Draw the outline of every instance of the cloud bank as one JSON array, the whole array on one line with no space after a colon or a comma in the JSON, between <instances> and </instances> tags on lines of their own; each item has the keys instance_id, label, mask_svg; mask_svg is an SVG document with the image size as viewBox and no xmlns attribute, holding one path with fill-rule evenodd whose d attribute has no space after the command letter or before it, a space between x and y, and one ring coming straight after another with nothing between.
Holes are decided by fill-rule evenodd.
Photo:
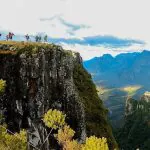
<instances>
[{"instance_id":1,"label":"cloud bank","mask_svg":"<svg viewBox=\"0 0 150 150\"><path fill-rule=\"evenodd\" d=\"M74 45L77 44L87 46L85 45L94 46L102 46L106 48L122 48L132 46L135 44L138 45L144 45L145 43L144 41L138 40L128 39L124 39L113 36L106 36L108 35L104 36L98 35L99 36L95 36L83 37L82 39L76 38L53 38L49 37L49 41L55 43L62 43Z\"/></svg>"},{"instance_id":2,"label":"cloud bank","mask_svg":"<svg viewBox=\"0 0 150 150\"><path fill-rule=\"evenodd\" d=\"M116 0L111 1L109 0L74 0L24 0L0 0L1 7L0 12L0 32L5 31L11 31L18 35L22 35L27 34L34 35L38 33L49 34L49 41L63 45L66 48L75 50L80 52L84 59L88 59L95 56L99 56L105 53L109 53L113 55L124 52L140 51L144 49L150 49L150 45L149 30L150 23L149 16L150 12L149 5L149 0L128 0L124 1Z\"/></svg>"}]
</instances>

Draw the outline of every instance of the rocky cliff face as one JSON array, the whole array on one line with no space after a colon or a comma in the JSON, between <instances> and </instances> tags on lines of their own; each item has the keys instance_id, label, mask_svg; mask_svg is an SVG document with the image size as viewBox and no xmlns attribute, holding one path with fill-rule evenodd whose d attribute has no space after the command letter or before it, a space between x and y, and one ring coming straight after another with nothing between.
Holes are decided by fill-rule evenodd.
<instances>
[{"instance_id":1,"label":"rocky cliff face","mask_svg":"<svg viewBox=\"0 0 150 150\"><path fill-rule=\"evenodd\" d=\"M120 129L117 136L118 136L118 143L120 144L120 148L124 149L125 150L136 149L138 148L142 150L149 150L150 148L150 108L150 97L149 92L147 92L140 98L142 99L138 101L130 98L126 101L125 121L125 122L124 126Z\"/></svg>"},{"instance_id":2,"label":"rocky cliff face","mask_svg":"<svg viewBox=\"0 0 150 150\"><path fill-rule=\"evenodd\" d=\"M148 103L150 103L150 92L145 92L141 98L141 100L146 101Z\"/></svg>"},{"instance_id":3,"label":"rocky cliff face","mask_svg":"<svg viewBox=\"0 0 150 150\"><path fill-rule=\"evenodd\" d=\"M65 51L59 46L46 44L20 43L13 43L0 43L0 78L6 80L7 86L6 91L0 99L1 109L4 113L9 130L10 129L13 131L18 131L22 128L26 128L28 132L28 139L30 143L37 147L43 142L47 135L48 129L44 125L42 121L43 114L50 108L55 108L60 110L64 112L67 116L67 121L70 126L76 131L76 136L81 142L85 140L86 136L93 134L100 136L104 136L108 138L108 141L111 148L115 148L116 144L111 132L111 128L109 126L107 122L106 111L96 93L95 87L91 80L91 78L83 68L82 65L82 60L78 53L74 53L70 51ZM50 143L46 142L43 147L43 149L50 149ZM30 145L28 149L33 149ZM85 84L89 87L84 87ZM91 95L88 95L89 91ZM92 111L94 112L92 116Z\"/></svg>"}]
</instances>

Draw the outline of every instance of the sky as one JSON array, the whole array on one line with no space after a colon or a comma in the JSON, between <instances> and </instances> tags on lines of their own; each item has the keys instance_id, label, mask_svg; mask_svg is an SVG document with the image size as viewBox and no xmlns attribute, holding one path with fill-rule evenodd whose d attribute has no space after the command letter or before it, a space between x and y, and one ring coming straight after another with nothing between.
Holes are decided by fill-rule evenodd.
<instances>
[{"instance_id":1,"label":"sky","mask_svg":"<svg viewBox=\"0 0 150 150\"><path fill-rule=\"evenodd\" d=\"M144 49L150 50L150 21L149 17L150 11L149 7L150 5L150 0L0 0L1 7L0 10L0 32L6 32L11 31L15 33L15 35L23 35L27 33L31 35L42 34L47 34L49 37L49 41L62 45L65 49L69 49L80 53L84 60L90 59L94 57L98 57L104 54L108 53L114 56L120 53L134 52L136 51L140 52Z\"/></svg>"}]
</instances>

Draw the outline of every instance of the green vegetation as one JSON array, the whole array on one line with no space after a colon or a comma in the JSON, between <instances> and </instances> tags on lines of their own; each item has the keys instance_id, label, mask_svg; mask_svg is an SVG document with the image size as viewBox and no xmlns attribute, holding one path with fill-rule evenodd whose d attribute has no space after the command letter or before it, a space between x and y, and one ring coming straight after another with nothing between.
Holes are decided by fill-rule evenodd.
<instances>
[{"instance_id":1,"label":"green vegetation","mask_svg":"<svg viewBox=\"0 0 150 150\"><path fill-rule=\"evenodd\" d=\"M150 102L147 102L143 100L138 101L132 100L131 99L131 103L133 108L133 112L125 118L125 123L123 127L116 132L116 135L118 143L120 147L121 148L125 150L130 150L139 148L141 150L149 150L150 148L150 136L149 138L150 132Z\"/></svg>"},{"instance_id":2,"label":"green vegetation","mask_svg":"<svg viewBox=\"0 0 150 150\"><path fill-rule=\"evenodd\" d=\"M67 125L62 126L62 123L65 124L64 120L65 118L64 114L61 111L55 110L50 109L44 116L44 123L48 125L50 125L51 128L56 130L57 128L59 129L57 135L56 133L55 137L62 148L64 150L99 150L97 149L104 150L108 150L108 146L106 138L98 138L94 136L92 136L88 138L86 138L86 142L82 144L78 143L77 141L73 139L73 137L75 133L75 131L74 131ZM55 118L60 118L56 120ZM52 119L47 119L50 118Z\"/></svg>"},{"instance_id":3,"label":"green vegetation","mask_svg":"<svg viewBox=\"0 0 150 150\"><path fill-rule=\"evenodd\" d=\"M98 95L104 95L105 94L106 96L106 93L110 94L110 92L114 90L113 88L109 89L111 88L105 88L101 86L97 86L96 88L98 92ZM109 95L108 94L108 96L109 96Z\"/></svg>"},{"instance_id":4,"label":"green vegetation","mask_svg":"<svg viewBox=\"0 0 150 150\"><path fill-rule=\"evenodd\" d=\"M2 120L4 119L1 113L0 115L0 150L26 150L27 148L27 136L25 131L23 130L19 132L21 133L12 133L11 131L7 130L7 128L5 124ZM2 80L0 80L0 93L1 95L4 91L6 86L6 81Z\"/></svg>"},{"instance_id":5,"label":"green vegetation","mask_svg":"<svg viewBox=\"0 0 150 150\"><path fill-rule=\"evenodd\" d=\"M134 85L136 86L127 86L119 89L122 91L126 92L128 96L132 96L135 95L138 90L142 88L142 86L138 85Z\"/></svg>"},{"instance_id":6,"label":"green vegetation","mask_svg":"<svg viewBox=\"0 0 150 150\"><path fill-rule=\"evenodd\" d=\"M86 139L86 143L83 147L82 150L108 150L108 147L106 138L98 138L94 136L92 136Z\"/></svg>"},{"instance_id":7,"label":"green vegetation","mask_svg":"<svg viewBox=\"0 0 150 150\"><path fill-rule=\"evenodd\" d=\"M110 113L109 118L113 127L115 128L117 127L121 127L123 125L123 121L125 102L127 97L132 97L137 96L135 97L140 97L139 91L142 90L143 87L140 85L131 85L118 88L108 88L101 86L98 83L97 89L99 97L103 100L107 108L109 108Z\"/></svg>"},{"instance_id":8,"label":"green vegetation","mask_svg":"<svg viewBox=\"0 0 150 150\"><path fill-rule=\"evenodd\" d=\"M102 144L106 145L107 145L106 140L101 140L100 139L104 137L107 138L107 139L110 149L113 149L117 147L116 141L115 140L112 134L112 131L110 125L108 124L107 115L108 110L104 108L102 102L99 98L97 93L96 92L96 88L91 79L91 77L80 64L76 64L73 76L76 87L76 89L78 92L80 96L81 100L85 107L86 119L86 125L87 129L86 130L89 138L92 134L93 135L97 136L99 138L92 138L93 142L93 143L97 143L97 139L101 141L102 145L103 149L101 150L107 150L105 146ZM40 149L49 138L50 134L51 134L53 129L56 134L58 130L59 131L61 131L57 133L63 133L69 131L68 135L70 135L69 140L68 139L64 142L59 141L61 144L61 146L68 147L63 149L69 150L70 147L75 147L72 149L81 149L78 147L83 147L77 141L73 139L73 133L74 131L68 127L65 128L65 115L62 115L62 113L56 110L49 110L44 116L43 121L47 127L51 129L43 144L42 142ZM0 42L0 55L6 54L10 54L17 55L24 54L28 56L30 56L37 53L42 49L47 50L43 52L45 52L53 50L62 50L60 46L57 46L53 44L47 44L28 42L6 42L2 41L4 42ZM16 137L20 137L25 140L20 140L20 138L16 138L20 141L16 143L18 143L20 148L20 150L24 150L20 145L23 141L22 145L26 144L26 140L24 136L26 135L25 131L22 137L22 132L14 134L9 134L6 129L5 129L3 136L1 139L8 138L8 141L15 136ZM72 52L67 51L64 56L69 55L69 56L73 54ZM4 90L4 86L2 86L1 91L3 92ZM5 132L9 136L4 136Z\"/></svg>"},{"instance_id":9,"label":"green vegetation","mask_svg":"<svg viewBox=\"0 0 150 150\"><path fill-rule=\"evenodd\" d=\"M5 81L1 79L0 82L0 94L4 92L6 85L6 81Z\"/></svg>"},{"instance_id":10,"label":"green vegetation","mask_svg":"<svg viewBox=\"0 0 150 150\"><path fill-rule=\"evenodd\" d=\"M54 50L58 49L62 49L61 46L58 46L54 44L43 43L37 42L22 42L6 41L0 41L0 54L13 54L15 55L24 53L25 54L30 56L30 55L38 53L39 51L43 49L47 51L47 50L49 51L53 49ZM68 51L69 52L65 52L68 54L69 53L72 53Z\"/></svg>"},{"instance_id":11,"label":"green vegetation","mask_svg":"<svg viewBox=\"0 0 150 150\"><path fill-rule=\"evenodd\" d=\"M50 132L44 141L41 145L39 149L39 147L33 147L33 148L41 150L43 146L46 141L49 140L49 136L52 134L57 140L59 145L61 146L63 150L95 150L99 149L104 150L108 150L108 147L106 138L98 138L94 136L87 138L86 137L86 142L82 144L78 143L77 141L73 139L73 137L75 133L68 125L65 125L65 116L61 111L55 110L50 109L44 116L43 122L44 122L46 126L48 126L51 130ZM15 134L8 130L6 128L4 125L0 125L0 150L4 150L2 149L9 150L26 150L27 148L27 134L25 130L21 131L19 132L21 133L15 133ZM52 133L52 129L54 130L57 130L58 133L53 135Z\"/></svg>"},{"instance_id":12,"label":"green vegetation","mask_svg":"<svg viewBox=\"0 0 150 150\"><path fill-rule=\"evenodd\" d=\"M100 100L96 90L96 88L93 82L92 81L91 77L85 70L82 66L83 65L76 64L73 75L74 79L74 82L81 98L81 100L85 107L86 119L87 132L88 136L95 135L98 137L106 137L108 141L110 149L113 149L117 147L116 141L115 140L112 134L112 131L107 119L107 112L108 112L104 107L102 101Z\"/></svg>"},{"instance_id":13,"label":"green vegetation","mask_svg":"<svg viewBox=\"0 0 150 150\"><path fill-rule=\"evenodd\" d=\"M50 109L44 116L43 122L44 122L47 127L55 129L60 128L59 126L63 126L65 123L65 115L63 114L59 111L55 109L55 110Z\"/></svg>"},{"instance_id":14,"label":"green vegetation","mask_svg":"<svg viewBox=\"0 0 150 150\"><path fill-rule=\"evenodd\" d=\"M110 95L111 97L114 92L115 94L115 91L125 92L127 96L134 96L138 90L142 88L142 86L138 85L135 85L131 86L127 86L119 88L105 88L101 86L97 86L97 90L100 97L101 95L103 98L103 94L105 98L103 99L105 100L109 98Z\"/></svg>"},{"instance_id":15,"label":"green vegetation","mask_svg":"<svg viewBox=\"0 0 150 150\"><path fill-rule=\"evenodd\" d=\"M55 110L50 109L44 116L43 121L47 127L51 128L51 130L50 132L46 138L43 143L42 142L40 148L41 150L43 146L46 141L49 140L49 137L52 132L52 130L58 130L58 134L54 135L54 136L58 141L58 142L63 149L64 150L90 150L95 150L99 149L104 150L108 150L108 147L107 142L105 138L98 138L94 136L86 139L86 143L85 144L81 144L79 143L75 140L73 138L75 132L67 125L65 125L65 117L66 117L61 111ZM3 123L1 123L0 126L0 150L26 150L27 148L27 134L25 130L20 131L20 133L13 133L7 129L6 125ZM0 81L0 91L3 93L6 85L5 81L1 80ZM36 147L36 149L40 149L38 148Z\"/></svg>"},{"instance_id":16,"label":"green vegetation","mask_svg":"<svg viewBox=\"0 0 150 150\"><path fill-rule=\"evenodd\" d=\"M4 126L0 125L0 150L26 150L27 148L27 138L26 131L22 130L22 131L19 132L21 133L15 133L15 134L11 132L8 131Z\"/></svg>"}]
</instances>

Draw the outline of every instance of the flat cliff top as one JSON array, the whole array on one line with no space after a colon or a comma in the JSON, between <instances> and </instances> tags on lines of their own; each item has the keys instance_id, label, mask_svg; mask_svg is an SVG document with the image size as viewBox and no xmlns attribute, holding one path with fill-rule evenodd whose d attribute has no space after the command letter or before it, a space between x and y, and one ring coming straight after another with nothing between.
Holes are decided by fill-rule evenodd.
<instances>
[{"instance_id":1,"label":"flat cliff top","mask_svg":"<svg viewBox=\"0 0 150 150\"><path fill-rule=\"evenodd\" d=\"M64 52L69 55L72 56L76 55L76 54L80 55L78 53L74 52L73 52L70 50L64 50L61 46L53 44L54 43L48 43L32 42L27 42L21 41L23 42L11 41L0 41L0 54L20 54L24 53L30 55L37 53L42 49L46 50L44 51L49 51L53 50L52 51L56 50Z\"/></svg>"},{"instance_id":2,"label":"flat cliff top","mask_svg":"<svg viewBox=\"0 0 150 150\"><path fill-rule=\"evenodd\" d=\"M79 133L82 131L84 137L84 126L86 127L87 135L89 136L94 135L98 137L106 137L108 141L110 149L115 149L117 146L116 142L113 136L111 128L107 120L107 110L104 106L97 93L96 88L91 78L91 75L87 73L82 64L82 59L78 53L63 49L62 47L58 45L45 43L27 42L0 41L0 69L3 72L0 74L0 78L5 79L7 82L8 87L12 87L8 91L7 95L9 100L8 104L8 111L10 107L13 112L17 107L18 99L20 99L19 102L26 101L25 105L28 109L27 115L33 119L41 119L41 115L44 114L46 109L55 107L62 108L70 118L68 121ZM25 110L23 102L21 108L17 111L22 113L22 108ZM18 117L17 116L16 112L14 112L14 116ZM12 122L14 122L14 117L12 117ZM85 118L86 121L84 121L84 114Z\"/></svg>"},{"instance_id":3,"label":"flat cliff top","mask_svg":"<svg viewBox=\"0 0 150 150\"><path fill-rule=\"evenodd\" d=\"M1 47L5 45L17 47L20 48L22 48L22 46L30 46L28 45L33 46L47 46L45 45L50 46L55 46L53 45L57 46L56 45L52 43L53 44L48 43L36 42L32 42L28 41L30 42L20 41L22 42L18 41L0 41L1 48L3 48Z\"/></svg>"}]
</instances>

